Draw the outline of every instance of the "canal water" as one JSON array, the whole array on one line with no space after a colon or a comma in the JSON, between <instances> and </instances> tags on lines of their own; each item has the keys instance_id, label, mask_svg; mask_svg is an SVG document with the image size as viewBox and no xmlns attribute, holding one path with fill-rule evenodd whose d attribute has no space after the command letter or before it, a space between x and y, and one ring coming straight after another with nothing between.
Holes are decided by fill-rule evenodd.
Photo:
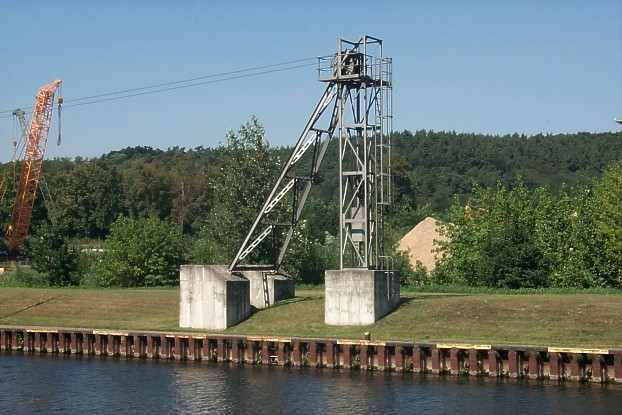
<instances>
[{"instance_id":1,"label":"canal water","mask_svg":"<svg viewBox=\"0 0 622 415\"><path fill-rule=\"evenodd\" d=\"M618 385L600 385L569 383L524 382L461 378L357 372L332 370L235 367L217 364L184 363L112 359L41 356L24 356L20 354L0 354L0 414L62 413L133 414L200 413L269 414L289 413L304 414L355 414L359 413L404 414L622 414L622 387Z\"/></svg>"}]
</instances>

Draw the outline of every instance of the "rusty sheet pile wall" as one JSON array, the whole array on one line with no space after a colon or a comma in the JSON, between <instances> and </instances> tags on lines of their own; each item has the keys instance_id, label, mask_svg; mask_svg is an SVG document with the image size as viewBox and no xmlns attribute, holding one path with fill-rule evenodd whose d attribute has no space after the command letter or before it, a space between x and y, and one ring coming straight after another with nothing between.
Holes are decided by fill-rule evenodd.
<instances>
[{"instance_id":1,"label":"rusty sheet pile wall","mask_svg":"<svg viewBox=\"0 0 622 415\"><path fill-rule=\"evenodd\" d=\"M0 327L0 351L133 358L230 362L234 364L332 368L422 373L439 375L500 377L559 380L563 381L622 382L622 349L576 349L572 348L503 346L478 344L442 343L387 342L306 338L296 338L217 335L197 333L179 333L24 327Z\"/></svg>"}]
</instances>

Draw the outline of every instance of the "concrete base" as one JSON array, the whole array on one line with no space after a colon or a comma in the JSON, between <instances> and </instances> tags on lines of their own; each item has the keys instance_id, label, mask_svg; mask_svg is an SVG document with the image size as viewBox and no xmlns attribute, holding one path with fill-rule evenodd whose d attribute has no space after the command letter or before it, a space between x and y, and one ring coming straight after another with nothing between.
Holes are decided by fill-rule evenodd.
<instances>
[{"instance_id":1,"label":"concrete base","mask_svg":"<svg viewBox=\"0 0 622 415\"><path fill-rule=\"evenodd\" d=\"M250 295L250 285L248 280L239 276L232 275L224 265L182 265L180 271L180 327L187 328L220 330L225 329L242 321L250 316L251 310L249 299Z\"/></svg>"},{"instance_id":2,"label":"concrete base","mask_svg":"<svg viewBox=\"0 0 622 415\"><path fill-rule=\"evenodd\" d=\"M266 304L266 297L264 291L264 284L263 277L264 273L260 271L243 271L242 275L250 281L250 304L257 309L262 309L275 304L276 302L295 297L295 284L293 279L279 274L266 274L268 293L268 304Z\"/></svg>"},{"instance_id":3,"label":"concrete base","mask_svg":"<svg viewBox=\"0 0 622 415\"><path fill-rule=\"evenodd\" d=\"M398 306L400 298L400 280L398 272L391 272L361 269L345 269L343 270L326 270L325 275L325 323L329 325L366 325L373 324L379 319L393 310Z\"/></svg>"}]
</instances>

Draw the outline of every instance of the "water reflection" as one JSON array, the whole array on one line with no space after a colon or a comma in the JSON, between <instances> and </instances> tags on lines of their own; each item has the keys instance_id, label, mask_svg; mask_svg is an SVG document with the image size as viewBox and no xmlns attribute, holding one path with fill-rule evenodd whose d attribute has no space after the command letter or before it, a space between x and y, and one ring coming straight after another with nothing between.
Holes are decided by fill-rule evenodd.
<instances>
[{"instance_id":1,"label":"water reflection","mask_svg":"<svg viewBox=\"0 0 622 415\"><path fill-rule=\"evenodd\" d=\"M59 412L66 413L239 413L243 414L262 413L334 413L456 413L469 414L492 413L598 414L619 413L622 406L622 388L618 385L593 385L500 381L489 379L424 377L410 374L405 375L309 369L253 368L240 368L214 364L131 361L112 359L14 355L4 354L0 356L0 412L21 414Z\"/></svg>"}]
</instances>

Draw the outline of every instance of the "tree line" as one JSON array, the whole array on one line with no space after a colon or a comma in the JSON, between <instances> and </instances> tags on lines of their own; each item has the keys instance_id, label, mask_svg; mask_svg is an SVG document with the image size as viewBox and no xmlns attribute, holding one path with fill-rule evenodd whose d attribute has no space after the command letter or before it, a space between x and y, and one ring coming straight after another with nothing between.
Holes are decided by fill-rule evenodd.
<instances>
[{"instance_id":1,"label":"tree line","mask_svg":"<svg viewBox=\"0 0 622 415\"><path fill-rule=\"evenodd\" d=\"M261 205L291 148L270 146L260 121L253 117L236 131L230 131L217 147L155 149L148 147L133 147L111 152L95 159L59 158L45 161L42 194L35 203L31 236L26 253L43 273L51 274L53 252L67 253L55 257L67 259L66 269L53 278L46 276L52 284L75 284L84 281L96 285L155 285L175 282L175 269L180 262L220 263L229 261ZM599 177L611 163L622 159L622 133L586 133L526 136L518 135L497 136L420 130L415 132L406 131L393 134L394 204L387 217L389 237L393 243L425 216L432 215L447 220L455 220L456 206L465 206L470 199L481 197L481 189L501 190L519 181L526 192L546 188L553 200L572 196ZM325 160L321 177L311 195L291 249L295 252L284 266L307 282L319 282L325 268L335 265L334 250L338 222L336 200L338 192L336 143L332 142ZM11 213L13 180L16 176L16 166L7 162L0 167L10 185L0 208L0 222L5 229ZM156 253L144 246L148 241L165 250ZM163 252L173 246L175 252Z\"/></svg>"},{"instance_id":2,"label":"tree line","mask_svg":"<svg viewBox=\"0 0 622 415\"><path fill-rule=\"evenodd\" d=\"M499 183L494 187L485 188L477 186L466 204L455 202L450 209L449 222L442 228L449 240L438 245L442 259L430 277L434 282L508 288L572 287L584 288L599 287L622 288L622 162L611 163L601 177L595 178L591 184L563 188L555 194L547 187L529 188L520 180L508 186Z\"/></svg>"}]
</instances>

